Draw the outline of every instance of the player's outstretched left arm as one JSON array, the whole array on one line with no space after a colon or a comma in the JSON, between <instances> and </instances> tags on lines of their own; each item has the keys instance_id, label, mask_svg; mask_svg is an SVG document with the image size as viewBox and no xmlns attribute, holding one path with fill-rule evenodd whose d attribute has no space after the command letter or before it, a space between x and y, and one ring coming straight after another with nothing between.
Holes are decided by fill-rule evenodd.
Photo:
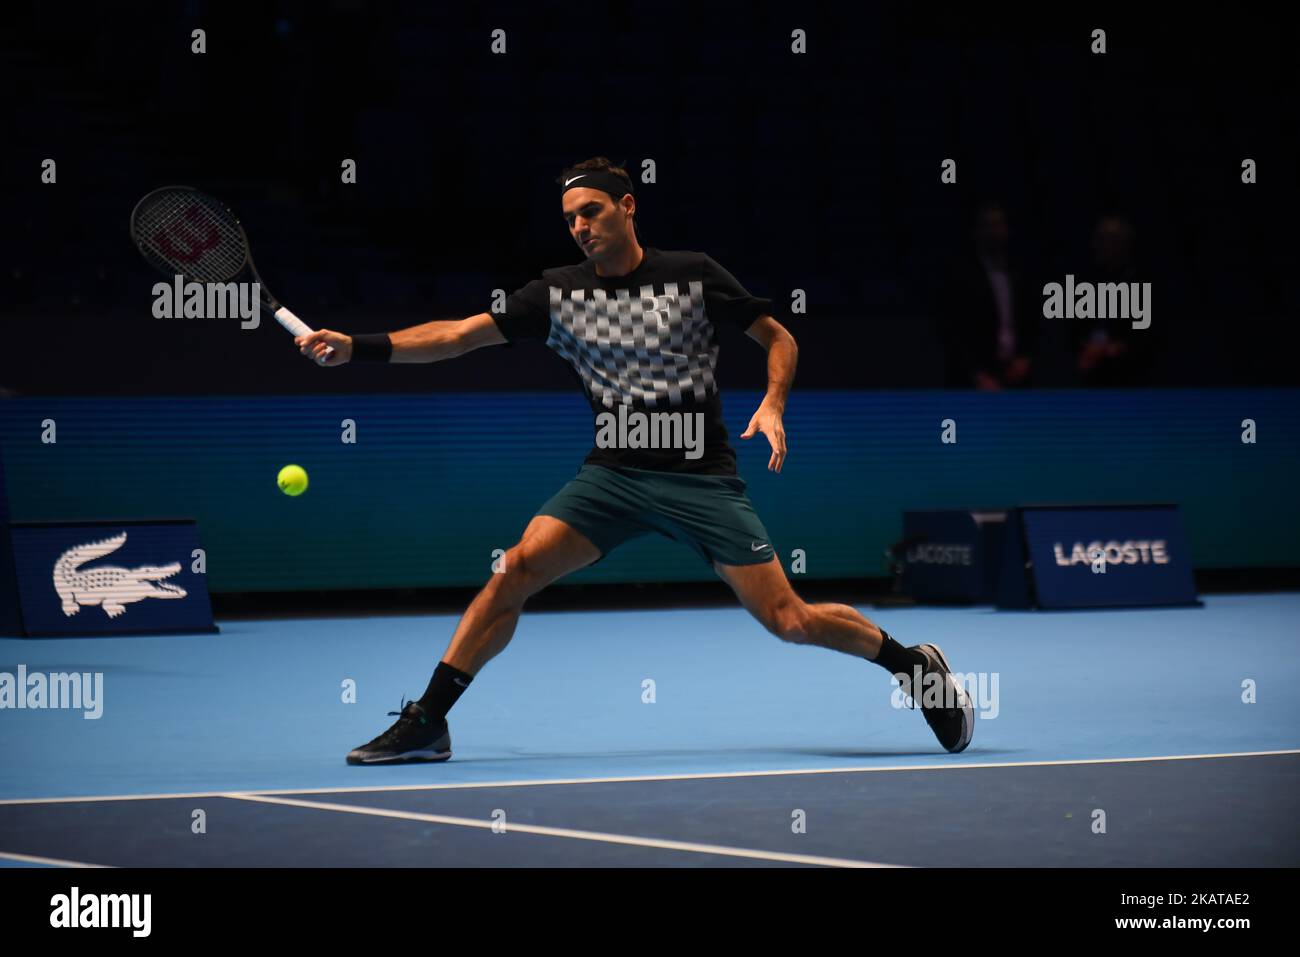
<instances>
[{"instance_id":1,"label":"player's outstretched left arm","mask_svg":"<svg viewBox=\"0 0 1300 957\"><path fill-rule=\"evenodd\" d=\"M747 335L764 347L768 354L768 389L764 398L741 438L748 439L760 432L766 436L773 449L767 468L779 473L787 454L786 438L783 423L783 414L789 391L793 382L797 362L798 350L794 337L771 316L762 316L746 330Z\"/></svg>"}]
</instances>

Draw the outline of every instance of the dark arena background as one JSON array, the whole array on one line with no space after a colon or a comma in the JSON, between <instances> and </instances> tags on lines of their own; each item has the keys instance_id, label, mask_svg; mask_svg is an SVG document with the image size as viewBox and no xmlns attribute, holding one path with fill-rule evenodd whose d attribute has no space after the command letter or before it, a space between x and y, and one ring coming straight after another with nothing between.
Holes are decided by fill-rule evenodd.
<instances>
[{"instance_id":1,"label":"dark arena background","mask_svg":"<svg viewBox=\"0 0 1300 957\"><path fill-rule=\"evenodd\" d=\"M927 893L964 896L969 868L1008 868L1054 927L1119 933L1130 918L1247 935L1270 895L1237 901L1269 869L1300 865L1300 557L1300 369L1292 343L1300 306L1295 38L1263 7L1154 10L1131 4L996 9L980 4L190 2L86 5L14 1L3 14L0 277L0 856L18 921L59 927L46 900L69 866L181 869L224 888L226 868L529 868L898 867L931 869ZM680 539L646 534L531 596L512 639L450 713L452 760L355 768L342 759L423 690L463 615L542 506L574 477L593 444L592 412L569 363L541 338L432 362L314 364L273 317L158 317L159 280L132 239L132 209L154 188L185 185L215 196L238 215L264 285L308 326L356 336L501 312L541 271L585 261L563 217L557 176L590 157L606 157L631 177L641 247L707 253L797 342L797 375L780 415L789 454L777 473L766 433L740 438L769 393L768 354L739 326L696 312L720 348L715 377L740 478L801 607L836 604L908 648L938 644L975 715L969 746L948 754L891 673L764 618L770 588L743 600ZM139 870L119 884L157 892L157 934L187 935L163 885ZM307 491L285 495L276 480L287 464L306 470ZM852 891L892 897L886 877Z\"/></svg>"}]
</instances>

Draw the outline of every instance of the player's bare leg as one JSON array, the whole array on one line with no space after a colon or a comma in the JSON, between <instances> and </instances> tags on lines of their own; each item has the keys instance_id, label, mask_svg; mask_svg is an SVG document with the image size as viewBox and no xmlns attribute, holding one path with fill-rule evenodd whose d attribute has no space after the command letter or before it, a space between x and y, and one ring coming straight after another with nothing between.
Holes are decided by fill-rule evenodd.
<instances>
[{"instance_id":1,"label":"player's bare leg","mask_svg":"<svg viewBox=\"0 0 1300 957\"><path fill-rule=\"evenodd\" d=\"M747 610L773 634L785 641L801 644L812 644L870 660L876 660L882 645L882 631L858 611L847 605L830 603L808 604L794 592L779 561L775 559L762 564L738 566L715 563L714 567L721 578L729 584Z\"/></svg>"},{"instance_id":2,"label":"player's bare leg","mask_svg":"<svg viewBox=\"0 0 1300 957\"><path fill-rule=\"evenodd\" d=\"M504 554L498 570L471 603L461 619L442 660L438 664L422 698L402 705L396 724L378 737L347 755L348 764L364 765L447 760L452 754L446 715L479 670L510 643L525 601L548 584L599 559L601 553L589 539L564 522L549 516L534 516L517 544Z\"/></svg>"},{"instance_id":3,"label":"player's bare leg","mask_svg":"<svg viewBox=\"0 0 1300 957\"><path fill-rule=\"evenodd\" d=\"M601 553L590 540L564 522L549 516L535 516L525 530L519 542L502 556L501 570L492 577L467 608L442 658L442 662L473 676L490 660L502 651L512 638L519 616L527 599L558 579L597 560Z\"/></svg>"},{"instance_id":4,"label":"player's bare leg","mask_svg":"<svg viewBox=\"0 0 1300 957\"><path fill-rule=\"evenodd\" d=\"M903 677L903 688L911 693L941 744L951 752L965 750L973 735L974 707L960 682L953 677L940 648L929 644L905 648L851 606L831 603L807 604L794 592L778 559L763 564L739 566L714 564L715 571L730 585L746 609L772 633L786 642L816 645L870 660ZM932 696L924 694L926 682L932 682L939 692ZM912 687L919 675L922 687Z\"/></svg>"}]
</instances>

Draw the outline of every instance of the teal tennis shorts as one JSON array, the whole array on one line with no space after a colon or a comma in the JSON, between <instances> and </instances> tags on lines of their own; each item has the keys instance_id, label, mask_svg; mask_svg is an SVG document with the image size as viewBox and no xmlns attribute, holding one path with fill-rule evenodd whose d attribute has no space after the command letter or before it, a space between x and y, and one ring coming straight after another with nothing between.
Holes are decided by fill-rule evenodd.
<instances>
[{"instance_id":1,"label":"teal tennis shorts","mask_svg":"<svg viewBox=\"0 0 1300 957\"><path fill-rule=\"evenodd\" d=\"M690 475L650 470L584 465L576 476L536 512L559 519L586 536L600 550L602 558L619 545L631 539L654 531L689 547L707 564L746 565L766 563L775 557L774 546L745 493L746 483L737 476Z\"/></svg>"}]
</instances>

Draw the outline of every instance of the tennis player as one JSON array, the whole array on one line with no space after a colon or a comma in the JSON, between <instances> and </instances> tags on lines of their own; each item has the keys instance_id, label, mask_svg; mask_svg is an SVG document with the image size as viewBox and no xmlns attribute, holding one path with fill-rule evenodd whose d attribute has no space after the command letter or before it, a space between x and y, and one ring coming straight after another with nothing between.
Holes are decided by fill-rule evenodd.
<instances>
[{"instance_id":1,"label":"tennis player","mask_svg":"<svg viewBox=\"0 0 1300 957\"><path fill-rule=\"evenodd\" d=\"M542 506L463 616L422 697L403 705L392 728L346 755L350 765L445 760L452 756L447 714L484 666L509 644L525 602L547 585L598 560L631 538L657 532L688 547L733 589L741 604L770 632L786 642L820 646L874 662L898 677L945 750L960 753L973 737L973 704L937 646L903 646L849 605L805 603L792 589L768 533L751 505L724 427L715 370L719 352L714 327L723 322L742 329L767 352L768 390L740 438L764 434L772 449L767 469L780 472L788 451L782 417L795 372L798 347L790 333L770 314L772 302L752 295L706 253L645 248L639 242L632 182L625 171L599 156L568 168L557 180L566 227L586 258L582 263L549 269L507 298L504 311L455 321L434 321L388 334L350 336L324 328L295 340L304 354L326 367L353 361L424 363L446 360L491 345L538 339L566 360L582 384L596 419L596 444L575 477Z\"/></svg>"}]
</instances>

